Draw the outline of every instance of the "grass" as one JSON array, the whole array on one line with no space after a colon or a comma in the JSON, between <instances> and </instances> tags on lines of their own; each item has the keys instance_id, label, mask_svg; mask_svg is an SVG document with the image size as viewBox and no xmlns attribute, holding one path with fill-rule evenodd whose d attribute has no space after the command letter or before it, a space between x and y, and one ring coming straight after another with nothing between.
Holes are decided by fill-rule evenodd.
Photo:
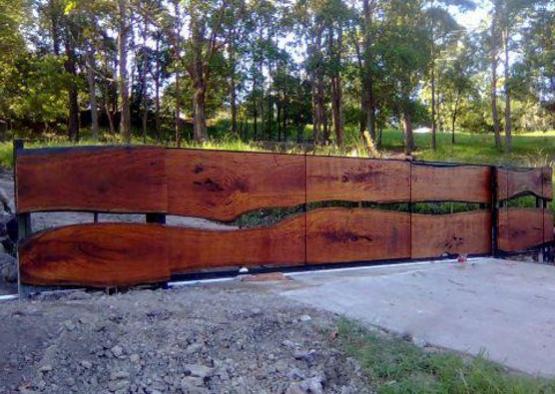
<instances>
[{"instance_id":1,"label":"grass","mask_svg":"<svg viewBox=\"0 0 555 394\"><path fill-rule=\"evenodd\" d=\"M487 360L482 354L475 358L463 357L454 353L443 351L427 352L408 341L401 338L370 331L351 321L345 319L339 322L338 339L345 352L359 361L372 389L379 393L451 393L458 394L475 393L486 394L501 393L526 394L555 393L555 381L532 377L510 372L503 367Z\"/></svg>"}]
</instances>

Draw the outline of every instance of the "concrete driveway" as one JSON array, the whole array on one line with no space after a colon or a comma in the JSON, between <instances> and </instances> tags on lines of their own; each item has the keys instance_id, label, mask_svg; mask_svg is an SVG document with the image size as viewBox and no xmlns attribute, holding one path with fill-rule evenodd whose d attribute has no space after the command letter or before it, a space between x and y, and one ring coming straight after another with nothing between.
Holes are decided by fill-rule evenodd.
<instances>
[{"instance_id":1,"label":"concrete driveway","mask_svg":"<svg viewBox=\"0 0 555 394\"><path fill-rule=\"evenodd\" d=\"M546 376L555 376L555 266L491 259L470 259L467 263L443 262L416 263L334 271L301 273L293 274L294 280L275 289L281 294L295 300L399 333L412 335L417 343L447 348L475 355L483 351L488 358L524 372Z\"/></svg>"}]
</instances>

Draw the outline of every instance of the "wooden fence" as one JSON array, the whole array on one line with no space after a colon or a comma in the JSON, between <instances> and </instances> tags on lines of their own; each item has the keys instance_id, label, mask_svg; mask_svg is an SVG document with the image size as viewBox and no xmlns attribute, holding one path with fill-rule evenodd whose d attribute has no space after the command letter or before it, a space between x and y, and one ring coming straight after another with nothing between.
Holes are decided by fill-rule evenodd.
<instances>
[{"instance_id":1,"label":"wooden fence","mask_svg":"<svg viewBox=\"0 0 555 394\"><path fill-rule=\"evenodd\" d=\"M552 215L546 208L546 201L552 198L551 169L510 170L488 166L437 164L405 161L199 150L152 147L93 147L54 149L24 149L20 145L16 153L16 203L22 239L19 248L20 276L22 283L41 285L127 286L139 283L167 281L172 275L220 268L283 266L430 258L463 253L485 255L534 247L552 241ZM165 225L165 215L192 216L228 222L256 209L297 207L297 213L271 226L221 231L179 227ZM146 214L146 223L96 223L72 225L31 234L30 213L38 211L78 211ZM470 202L477 207L471 211L436 215L417 213L416 205L431 202ZM509 208L506 200L532 192L540 201L534 209Z\"/></svg>"}]
</instances>

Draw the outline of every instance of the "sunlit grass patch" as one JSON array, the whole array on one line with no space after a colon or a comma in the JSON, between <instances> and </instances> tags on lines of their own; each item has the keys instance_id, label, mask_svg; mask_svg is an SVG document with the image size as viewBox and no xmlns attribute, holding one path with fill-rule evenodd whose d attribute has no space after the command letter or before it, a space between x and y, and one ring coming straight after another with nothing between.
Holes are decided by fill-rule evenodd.
<instances>
[{"instance_id":1,"label":"sunlit grass patch","mask_svg":"<svg viewBox=\"0 0 555 394\"><path fill-rule=\"evenodd\" d=\"M444 351L429 352L402 338L371 331L351 321L345 319L339 322L338 339L346 352L358 360L366 375L371 388L380 393L512 393L516 394L555 393L555 381L538 378L512 373L501 366L487 360L483 354L474 358L461 356L455 353Z\"/></svg>"}]
</instances>

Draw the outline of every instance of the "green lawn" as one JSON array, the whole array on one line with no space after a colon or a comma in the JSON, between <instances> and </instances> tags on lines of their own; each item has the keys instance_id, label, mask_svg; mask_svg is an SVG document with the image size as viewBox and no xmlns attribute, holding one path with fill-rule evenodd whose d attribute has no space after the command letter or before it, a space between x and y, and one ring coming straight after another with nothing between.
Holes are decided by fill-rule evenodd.
<instances>
[{"instance_id":1,"label":"green lawn","mask_svg":"<svg viewBox=\"0 0 555 394\"><path fill-rule=\"evenodd\" d=\"M492 134L482 134L456 133L456 145L451 144L451 136L443 133L437 135L438 149L434 152L431 148L431 134L416 134L415 137L418 148L415 153L417 157L424 160L445 161L456 161L474 163L507 164L529 166L536 166L555 165L555 130L545 133L541 132L517 134L513 136L513 147L512 154L506 155L495 148ZM402 139L402 133L398 131L386 131L383 138L383 147L385 151L401 150L403 146Z\"/></svg>"},{"instance_id":2,"label":"green lawn","mask_svg":"<svg viewBox=\"0 0 555 394\"><path fill-rule=\"evenodd\" d=\"M416 346L411 342L405 339L367 330L357 324L347 320L342 320L339 325L337 339L345 351L359 361L371 388L380 393L446 393L461 394L466 393L487 394L502 393L525 394L555 393L555 381L536 378L510 372L501 366L488 361L482 356L472 358L445 351L426 351Z\"/></svg>"}]
</instances>

